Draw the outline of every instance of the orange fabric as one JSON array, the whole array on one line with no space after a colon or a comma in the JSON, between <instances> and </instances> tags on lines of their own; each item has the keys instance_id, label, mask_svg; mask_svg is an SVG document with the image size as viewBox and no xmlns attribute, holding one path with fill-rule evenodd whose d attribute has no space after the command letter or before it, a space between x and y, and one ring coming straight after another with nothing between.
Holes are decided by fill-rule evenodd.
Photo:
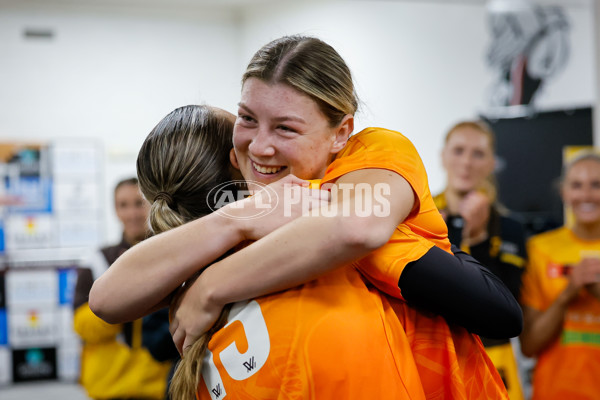
<instances>
[{"instance_id":1,"label":"orange fabric","mask_svg":"<svg viewBox=\"0 0 600 400\"><path fill-rule=\"evenodd\" d=\"M390 170L399 174L410 184L415 194L416 204L408 218L398 226L388 243L353 265L381 290L401 299L398 281L405 265L422 257L434 244L451 253L445 222L434 203L429 189L426 171L416 150L410 141L400 133L379 128L368 128L351 137L347 145L327 170L322 183L331 182L347 173L361 169L374 168ZM409 341L427 399L507 399L508 395L500 376L489 358L479 338L460 327L448 325L444 319L419 312L402 302L394 302L394 306Z\"/></svg>"},{"instance_id":2,"label":"orange fabric","mask_svg":"<svg viewBox=\"0 0 600 400\"><path fill-rule=\"evenodd\" d=\"M398 132L377 128L368 128L350 137L345 147L338 155L333 163L329 166L321 184L332 183L343 174L362 169L385 169L398 173L409 183L415 194L415 206L413 211L405 221L397 227L388 244L370 254L364 261L357 264L357 268L380 289L393 296L402 298L397 283L406 264L421 258L434 244L450 253L450 244L447 238L447 230L444 220L435 205L429 189L427 175L423 164L413 144L404 136Z\"/></svg>"},{"instance_id":3,"label":"orange fabric","mask_svg":"<svg viewBox=\"0 0 600 400\"><path fill-rule=\"evenodd\" d=\"M427 399L458 399L465 400L508 399L508 395L501 378L487 354L478 336L468 333L464 328L450 325L440 316L428 315L405 305L400 308L396 307L397 314L400 318L410 344L420 377Z\"/></svg>"},{"instance_id":4,"label":"orange fabric","mask_svg":"<svg viewBox=\"0 0 600 400\"><path fill-rule=\"evenodd\" d=\"M600 395L600 326L600 301L583 289L577 299L568 306L561 335L543 351L539 354L533 377L533 399L551 400L556 399L597 399ZM585 252L600 254L600 240L586 241L577 238L570 229L564 227L532 237L528 243L529 264L523 277L522 304L540 311L546 310L566 287L568 283L567 278L562 275L562 271L569 268L565 266L578 264Z\"/></svg>"},{"instance_id":5,"label":"orange fabric","mask_svg":"<svg viewBox=\"0 0 600 400\"><path fill-rule=\"evenodd\" d=\"M233 308L228 325L216 333L209 344L210 354L206 355L203 370L204 380L198 391L199 399L348 399L425 399L408 342L390 303L400 301L388 298L375 288L369 286L355 269L347 267L335 270L310 283L280 293L262 297Z\"/></svg>"},{"instance_id":6,"label":"orange fabric","mask_svg":"<svg viewBox=\"0 0 600 400\"><path fill-rule=\"evenodd\" d=\"M445 224L431 199L424 167L413 145L400 133L371 128L352 137L343 151L329 168L322 182L331 182L346 173L363 168L384 168L399 173L409 182L416 194L417 206L406 222L400 225L387 245L350 267L340 268L297 288L256 299L231 315L227 326L215 334L209 344L210 353L206 355L203 371L204 381L198 391L198 399L221 400L230 392L237 399L479 399L508 399L502 382L477 337L458 327L450 327L442 317L428 316L409 307L402 299L397 285L401 272L407 263L418 259L434 245L450 251ZM379 290L364 281L361 274L377 286ZM386 296L380 290L397 297Z\"/></svg>"}]
</instances>

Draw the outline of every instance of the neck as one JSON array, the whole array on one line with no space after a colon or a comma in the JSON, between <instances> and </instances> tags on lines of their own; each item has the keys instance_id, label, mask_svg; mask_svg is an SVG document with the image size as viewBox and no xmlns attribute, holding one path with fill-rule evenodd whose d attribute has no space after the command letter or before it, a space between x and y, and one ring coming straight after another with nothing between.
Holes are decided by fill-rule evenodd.
<instances>
[{"instance_id":1,"label":"neck","mask_svg":"<svg viewBox=\"0 0 600 400\"><path fill-rule=\"evenodd\" d=\"M576 236L582 239L587 240L595 240L600 239L600 221L595 223L585 224L575 224L572 230Z\"/></svg>"},{"instance_id":2,"label":"neck","mask_svg":"<svg viewBox=\"0 0 600 400\"><path fill-rule=\"evenodd\" d=\"M465 193L448 188L444 192L445 197L448 211L451 214L459 214L459 206L462 200L463 200L467 193Z\"/></svg>"},{"instance_id":3,"label":"neck","mask_svg":"<svg viewBox=\"0 0 600 400\"><path fill-rule=\"evenodd\" d=\"M136 237L127 235L128 234L123 233L123 238L129 245L133 246L143 240L143 238Z\"/></svg>"}]
</instances>

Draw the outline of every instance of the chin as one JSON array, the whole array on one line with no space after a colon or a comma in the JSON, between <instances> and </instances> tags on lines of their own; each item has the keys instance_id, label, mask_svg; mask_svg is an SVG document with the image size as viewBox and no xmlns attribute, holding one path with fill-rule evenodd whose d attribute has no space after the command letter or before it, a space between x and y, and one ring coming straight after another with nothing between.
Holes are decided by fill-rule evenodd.
<instances>
[{"instance_id":1,"label":"chin","mask_svg":"<svg viewBox=\"0 0 600 400\"><path fill-rule=\"evenodd\" d=\"M577 216L576 214L575 219L577 224L584 225L591 225L600 224L600 216L593 216L587 217L589 216Z\"/></svg>"}]
</instances>

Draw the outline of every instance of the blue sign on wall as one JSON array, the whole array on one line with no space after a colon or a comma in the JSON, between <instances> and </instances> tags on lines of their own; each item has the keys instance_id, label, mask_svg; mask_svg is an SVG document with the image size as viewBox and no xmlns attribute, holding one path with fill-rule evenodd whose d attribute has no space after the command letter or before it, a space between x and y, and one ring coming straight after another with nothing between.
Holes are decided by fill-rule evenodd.
<instances>
[{"instance_id":1,"label":"blue sign on wall","mask_svg":"<svg viewBox=\"0 0 600 400\"><path fill-rule=\"evenodd\" d=\"M7 316L6 309L0 309L0 346L3 345L7 345L8 343L8 333Z\"/></svg>"},{"instance_id":2,"label":"blue sign on wall","mask_svg":"<svg viewBox=\"0 0 600 400\"><path fill-rule=\"evenodd\" d=\"M73 299L77 277L77 268L68 268L66 269L60 269L58 273L59 273L59 305L68 305L73 303Z\"/></svg>"}]
</instances>

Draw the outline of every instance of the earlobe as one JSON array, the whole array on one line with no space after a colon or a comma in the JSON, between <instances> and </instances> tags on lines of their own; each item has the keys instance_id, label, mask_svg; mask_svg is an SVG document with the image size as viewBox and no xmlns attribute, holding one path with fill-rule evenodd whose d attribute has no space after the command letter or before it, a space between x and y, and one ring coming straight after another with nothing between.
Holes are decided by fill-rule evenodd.
<instances>
[{"instance_id":1,"label":"earlobe","mask_svg":"<svg viewBox=\"0 0 600 400\"><path fill-rule=\"evenodd\" d=\"M345 146L354 128L354 115L348 114L344 116L341 122L337 128L334 141L332 148L332 153L337 153L342 150Z\"/></svg>"}]
</instances>

